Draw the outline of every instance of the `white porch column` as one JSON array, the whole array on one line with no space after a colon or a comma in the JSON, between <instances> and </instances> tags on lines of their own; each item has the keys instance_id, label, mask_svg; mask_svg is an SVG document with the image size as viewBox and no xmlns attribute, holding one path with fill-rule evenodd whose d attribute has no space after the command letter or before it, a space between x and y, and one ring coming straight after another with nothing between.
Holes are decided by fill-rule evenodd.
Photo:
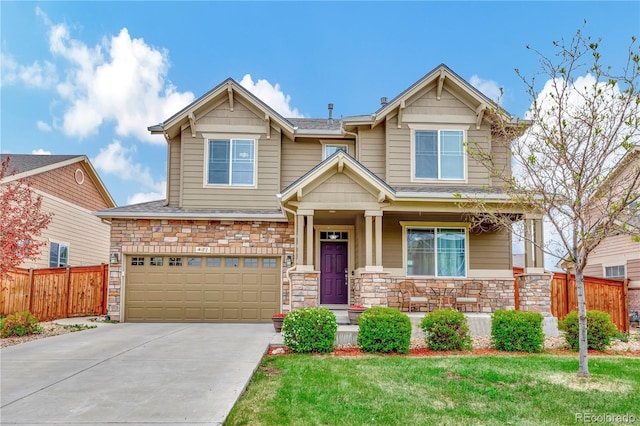
<instances>
[{"instance_id":1,"label":"white porch column","mask_svg":"<svg viewBox=\"0 0 640 426\"><path fill-rule=\"evenodd\" d=\"M302 265L304 260L303 258L304 252L304 216L298 212L296 216L297 221L296 226L295 245L296 243L296 265Z\"/></svg>"},{"instance_id":2,"label":"white porch column","mask_svg":"<svg viewBox=\"0 0 640 426\"><path fill-rule=\"evenodd\" d=\"M372 266L372 251L373 247L372 230L372 216L367 211L365 214L365 267Z\"/></svg>"},{"instance_id":3,"label":"white porch column","mask_svg":"<svg viewBox=\"0 0 640 426\"><path fill-rule=\"evenodd\" d=\"M544 273L544 255L542 249L543 240L542 215L529 214L525 216L524 225L524 235L525 239L524 243L525 255L525 263L524 274L535 274Z\"/></svg>"},{"instance_id":4,"label":"white porch column","mask_svg":"<svg viewBox=\"0 0 640 426\"><path fill-rule=\"evenodd\" d=\"M383 217L382 216L382 212L379 213L381 214L375 217L375 265L381 267L382 267L382 221Z\"/></svg>"},{"instance_id":5,"label":"white porch column","mask_svg":"<svg viewBox=\"0 0 640 426\"><path fill-rule=\"evenodd\" d=\"M542 248L544 243L543 224L543 219L541 218L533 219L534 233L535 252L534 257L534 267L544 269L544 254Z\"/></svg>"},{"instance_id":6,"label":"white porch column","mask_svg":"<svg viewBox=\"0 0 640 426\"><path fill-rule=\"evenodd\" d=\"M313 212L307 215L307 220L306 227L307 225L306 234L306 265L314 265L314 260L313 239L314 229L313 225L314 219Z\"/></svg>"}]
</instances>

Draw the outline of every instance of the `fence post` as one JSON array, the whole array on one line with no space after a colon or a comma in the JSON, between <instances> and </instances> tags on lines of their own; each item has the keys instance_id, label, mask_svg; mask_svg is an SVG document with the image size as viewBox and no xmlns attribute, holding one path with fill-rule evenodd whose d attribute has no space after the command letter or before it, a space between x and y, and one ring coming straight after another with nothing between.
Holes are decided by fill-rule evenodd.
<instances>
[{"instance_id":1,"label":"fence post","mask_svg":"<svg viewBox=\"0 0 640 426\"><path fill-rule=\"evenodd\" d=\"M624 331L628 333L630 329L629 306L628 287L630 280L629 278L623 280L623 319Z\"/></svg>"},{"instance_id":2,"label":"fence post","mask_svg":"<svg viewBox=\"0 0 640 426\"><path fill-rule=\"evenodd\" d=\"M520 310L519 297L519 283L520 277L515 275L514 280L514 300L515 310Z\"/></svg>"},{"instance_id":3,"label":"fence post","mask_svg":"<svg viewBox=\"0 0 640 426\"><path fill-rule=\"evenodd\" d=\"M65 317L69 318L69 313L71 309L70 305L72 304L71 291L70 267L67 264L66 269L65 275L66 281L66 293L67 299Z\"/></svg>"},{"instance_id":4,"label":"fence post","mask_svg":"<svg viewBox=\"0 0 640 426\"><path fill-rule=\"evenodd\" d=\"M102 315L106 315L108 311L107 310L108 293L109 271L109 264L102 264L103 269L102 278L103 293L102 308Z\"/></svg>"},{"instance_id":5,"label":"fence post","mask_svg":"<svg viewBox=\"0 0 640 426\"><path fill-rule=\"evenodd\" d=\"M29 268L29 296L28 294L29 300L29 313L30 311L33 315L33 301L34 287L33 268Z\"/></svg>"}]
</instances>

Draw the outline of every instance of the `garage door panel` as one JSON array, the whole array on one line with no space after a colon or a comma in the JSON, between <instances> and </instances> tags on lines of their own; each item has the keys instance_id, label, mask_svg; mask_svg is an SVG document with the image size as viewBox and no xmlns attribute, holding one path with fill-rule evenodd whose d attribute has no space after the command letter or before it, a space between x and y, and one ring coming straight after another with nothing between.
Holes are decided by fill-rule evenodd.
<instances>
[{"instance_id":1,"label":"garage door panel","mask_svg":"<svg viewBox=\"0 0 640 426\"><path fill-rule=\"evenodd\" d=\"M152 264L150 256L137 256L137 260L143 259L144 263L135 265L128 263L125 284L125 321L193 321L230 322L270 322L272 314L279 309L280 276L280 263L278 258L242 257L217 257L155 256Z\"/></svg>"}]
</instances>

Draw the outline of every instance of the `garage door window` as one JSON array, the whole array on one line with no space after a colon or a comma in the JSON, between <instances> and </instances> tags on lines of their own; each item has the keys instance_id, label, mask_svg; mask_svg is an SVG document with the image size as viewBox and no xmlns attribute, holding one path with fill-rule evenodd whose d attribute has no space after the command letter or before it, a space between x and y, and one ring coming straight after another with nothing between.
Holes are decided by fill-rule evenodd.
<instances>
[{"instance_id":1,"label":"garage door window","mask_svg":"<svg viewBox=\"0 0 640 426\"><path fill-rule=\"evenodd\" d=\"M131 266L144 266L144 257L132 257L131 260Z\"/></svg>"},{"instance_id":2,"label":"garage door window","mask_svg":"<svg viewBox=\"0 0 640 426\"><path fill-rule=\"evenodd\" d=\"M188 258L188 263L186 264L190 267L200 267L202 262L201 263L201 258L197 257L193 257L195 258Z\"/></svg>"},{"instance_id":3,"label":"garage door window","mask_svg":"<svg viewBox=\"0 0 640 426\"><path fill-rule=\"evenodd\" d=\"M221 265L221 259L219 258L207 258L207 266L210 267L220 267Z\"/></svg>"},{"instance_id":4,"label":"garage door window","mask_svg":"<svg viewBox=\"0 0 640 426\"><path fill-rule=\"evenodd\" d=\"M180 257L177 258L171 257L169 259L169 266L182 266L182 258Z\"/></svg>"},{"instance_id":5,"label":"garage door window","mask_svg":"<svg viewBox=\"0 0 640 426\"><path fill-rule=\"evenodd\" d=\"M258 267L258 259L256 258L246 258L244 262L244 266L247 267L255 268Z\"/></svg>"},{"instance_id":6,"label":"garage door window","mask_svg":"<svg viewBox=\"0 0 640 426\"><path fill-rule=\"evenodd\" d=\"M163 258L161 257L153 257L151 258L150 259L150 265L153 266L163 266Z\"/></svg>"},{"instance_id":7,"label":"garage door window","mask_svg":"<svg viewBox=\"0 0 640 426\"><path fill-rule=\"evenodd\" d=\"M239 267L239 258L226 258L225 261L225 266L228 267Z\"/></svg>"},{"instance_id":8,"label":"garage door window","mask_svg":"<svg viewBox=\"0 0 640 426\"><path fill-rule=\"evenodd\" d=\"M271 258L269 259L265 258L264 260L263 258L263 267L266 268L275 268L276 266L276 259Z\"/></svg>"}]
</instances>

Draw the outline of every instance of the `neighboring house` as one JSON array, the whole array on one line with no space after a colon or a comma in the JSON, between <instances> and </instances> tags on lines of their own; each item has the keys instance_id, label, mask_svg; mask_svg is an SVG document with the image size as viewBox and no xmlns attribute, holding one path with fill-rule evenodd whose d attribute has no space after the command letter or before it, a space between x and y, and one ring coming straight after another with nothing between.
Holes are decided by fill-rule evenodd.
<instances>
[{"instance_id":1,"label":"neighboring house","mask_svg":"<svg viewBox=\"0 0 640 426\"><path fill-rule=\"evenodd\" d=\"M584 275L593 277L619 279L629 279L629 310L640 311L640 242L634 242L632 234L622 233L604 239L589 256L587 265L584 271ZM615 177L619 175L623 176L636 175L640 174L640 147L636 147L621 164L614 175L614 182L618 182ZM640 236L640 204L635 201L632 214L624 224L637 232L635 236Z\"/></svg>"},{"instance_id":2,"label":"neighboring house","mask_svg":"<svg viewBox=\"0 0 640 426\"><path fill-rule=\"evenodd\" d=\"M5 177L0 184L25 178L31 183L31 188L35 194L42 196L41 211L53 213L52 221L37 239L46 241L37 260L24 261L20 268L44 268L66 266L96 265L109 262L110 225L91 213L96 210L116 207L115 203L87 157L83 155L44 155L0 154L2 161L9 157L9 172L15 171L15 174Z\"/></svg>"},{"instance_id":3,"label":"neighboring house","mask_svg":"<svg viewBox=\"0 0 640 426\"><path fill-rule=\"evenodd\" d=\"M152 134L164 135L168 145L167 199L95 212L112 223L112 254L121 261L112 265L108 314L123 321L270 321L272 313L310 306L345 307L351 303L399 307L398 281L413 280L419 286L459 288L467 281L481 281L485 288L481 309L484 313L515 306L511 242L509 232L472 227L472 218L480 214L464 204L465 197L485 197L494 209L523 218L536 242L542 243L542 215L513 208L501 190L501 182L491 177L486 168L465 153L465 141L475 141L507 169L510 165L509 154L493 139L492 126L496 105L443 64L388 102L383 98L381 107L373 114L334 119L329 105L329 119L284 118L230 78L162 123L148 128ZM520 307L550 314L549 276L544 274L542 252L526 245L526 273L520 280Z\"/></svg>"}]
</instances>

